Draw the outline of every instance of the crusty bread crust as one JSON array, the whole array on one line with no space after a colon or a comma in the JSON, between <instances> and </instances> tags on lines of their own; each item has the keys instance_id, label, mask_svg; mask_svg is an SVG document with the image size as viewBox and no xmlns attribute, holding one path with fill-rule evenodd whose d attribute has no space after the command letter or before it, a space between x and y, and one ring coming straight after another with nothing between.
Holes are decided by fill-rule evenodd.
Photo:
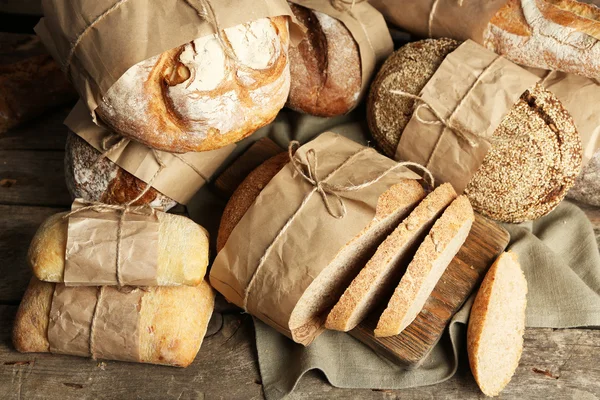
<instances>
[{"instance_id":1,"label":"crusty bread crust","mask_svg":"<svg viewBox=\"0 0 600 400\"><path fill-rule=\"evenodd\" d=\"M209 151L237 142L273 120L287 99L290 83L288 57L289 34L288 29L288 17L280 16L254 21L224 30L231 43L234 36L238 38L239 58L251 67L265 54L271 54L272 58L254 69L243 68L225 57L220 47L216 49L208 37L198 39L206 48L196 50L196 40L133 66L109 89L96 111L101 118L112 130L156 149L178 153L193 151ZM259 51L253 47L261 44L263 40L271 43ZM197 53L205 50L208 55ZM251 45L252 39L258 42Z\"/></svg>"},{"instance_id":2,"label":"crusty bread crust","mask_svg":"<svg viewBox=\"0 0 600 400\"><path fill-rule=\"evenodd\" d=\"M509 382L517 367L522 353L526 303L527 282L518 262L517 256L511 252L506 252L499 256L486 275L477 294L470 313L467 335L467 348L471 370L482 392L488 396L497 396L500 392ZM486 334L493 329L492 335L512 341L507 348L490 348L488 343L484 343ZM492 325L496 319L506 321L510 317L514 317L515 326L511 326L508 332L497 331L498 327ZM509 282L510 288L504 284L498 285L500 279ZM498 303L504 308L501 315L499 314ZM498 354L494 358L489 353ZM491 357L494 365L489 365ZM495 371L491 374L486 374L490 370ZM513 350L509 357L508 350ZM515 291L508 293L509 289Z\"/></svg>"},{"instance_id":3,"label":"crusty bread crust","mask_svg":"<svg viewBox=\"0 0 600 400\"><path fill-rule=\"evenodd\" d=\"M168 287L158 287L146 288L140 306L140 317L138 330L141 362L182 367L187 367L194 359L201 346L214 306L214 292L208 283L202 280L198 286ZM32 278L18 310L13 329L13 344L19 352L50 352L47 332L55 284Z\"/></svg>"},{"instance_id":4,"label":"crusty bread crust","mask_svg":"<svg viewBox=\"0 0 600 400\"><path fill-rule=\"evenodd\" d=\"M297 111L319 116L328 117L345 114L355 106L359 98L362 82L361 60L357 43L343 23L325 14L291 3L290 7L298 20L307 30L307 35L297 47L291 47L289 52L291 80L290 93L287 104L291 108Z\"/></svg>"},{"instance_id":5,"label":"crusty bread crust","mask_svg":"<svg viewBox=\"0 0 600 400\"><path fill-rule=\"evenodd\" d=\"M397 273L402 271L402 262L412 248L409 244L418 239L425 230L433 224L435 219L457 196L454 190L450 184L443 184L427 196L378 248L375 254L348 287L329 314L325 325L327 329L346 331L353 329L382 299L381 295L389 291L389 286L397 284ZM367 307L364 303L370 303ZM389 270L396 270L395 273ZM384 276L388 277L383 281Z\"/></svg>"},{"instance_id":6,"label":"crusty bread crust","mask_svg":"<svg viewBox=\"0 0 600 400\"><path fill-rule=\"evenodd\" d=\"M159 285L169 286L178 285L198 285L204 278L208 263L209 242L208 234L204 228L185 217L172 214L158 213L159 223L158 256L157 280ZM63 282L68 228L68 219L63 218L66 213L58 213L48 218L40 227L34 236L28 252L28 260L35 276L40 280L52 282Z\"/></svg>"},{"instance_id":7,"label":"crusty bread crust","mask_svg":"<svg viewBox=\"0 0 600 400\"><path fill-rule=\"evenodd\" d=\"M600 47L597 42L600 38L600 7L573 0L509 0L492 18L484 34L484 45L490 49L517 63L540 68L563 71L594 78L600 78Z\"/></svg>"},{"instance_id":8,"label":"crusty bread crust","mask_svg":"<svg viewBox=\"0 0 600 400\"><path fill-rule=\"evenodd\" d=\"M106 157L100 157L101 153L70 130L67 135L65 154L65 177L68 190L73 198L82 198L88 201L98 201L108 204L125 204L138 197L146 188L146 183L131 174ZM165 212L177 204L174 200L164 195L151 187L134 205L150 204L154 207L163 207Z\"/></svg>"},{"instance_id":9,"label":"crusty bread crust","mask_svg":"<svg viewBox=\"0 0 600 400\"><path fill-rule=\"evenodd\" d=\"M219 252L225 245L232 231L244 215L254 202L262 190L271 180L289 161L288 153L283 152L266 161L251 172L238 187L231 196L223 212L220 223L217 239L217 252Z\"/></svg>"},{"instance_id":10,"label":"crusty bread crust","mask_svg":"<svg viewBox=\"0 0 600 400\"><path fill-rule=\"evenodd\" d=\"M443 271L451 261L455 254L451 254L442 267L442 271L435 270L435 264L454 240L461 239L461 246L467 236L474 219L473 210L466 196L460 196L446 209L419 247L413 259L408 266L406 271L379 320L374 333L376 337L384 337L397 335L413 321L433 289L435 285L431 285L429 293L422 292L432 278L431 276ZM413 316L410 310L419 309ZM454 250L459 251L460 245ZM422 297L420 303L418 297Z\"/></svg>"}]
</instances>

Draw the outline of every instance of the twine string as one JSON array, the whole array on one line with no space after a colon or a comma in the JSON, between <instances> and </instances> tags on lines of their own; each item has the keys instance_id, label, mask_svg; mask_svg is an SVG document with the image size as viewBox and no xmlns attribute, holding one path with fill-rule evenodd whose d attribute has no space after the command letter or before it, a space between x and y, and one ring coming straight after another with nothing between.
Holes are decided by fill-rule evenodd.
<instances>
[{"instance_id":1,"label":"twine string","mask_svg":"<svg viewBox=\"0 0 600 400\"><path fill-rule=\"evenodd\" d=\"M396 163L372 179L359 184L335 185L328 182L333 175L354 161L357 157L366 152L375 150L365 147L354 153L332 171L325 178L320 179L318 172L318 157L313 148L306 152L306 161L301 160L295 153L300 143L292 140L288 148L289 159L295 172L294 176L299 176L312 185L312 190L307 193L298 207L282 227L266 249L251 277L249 282L244 291L243 302L243 309L248 312L248 301L250 293L253 289L260 271L276 244L283 236L315 193L319 193L327 211L331 216L337 219L343 218L347 215L347 210L343 200L339 193L358 191L377 183L389 173L399 168L411 166L419 169L424 172L424 177L432 187L436 184L433 177L427 168L419 164L411 162L404 162ZM338 206L338 213L331 204L330 197L334 199Z\"/></svg>"},{"instance_id":2,"label":"twine string","mask_svg":"<svg viewBox=\"0 0 600 400\"><path fill-rule=\"evenodd\" d=\"M356 4L358 4L363 2L366 0L330 0L331 5L337 10L340 11L345 11L352 10Z\"/></svg>"}]
</instances>

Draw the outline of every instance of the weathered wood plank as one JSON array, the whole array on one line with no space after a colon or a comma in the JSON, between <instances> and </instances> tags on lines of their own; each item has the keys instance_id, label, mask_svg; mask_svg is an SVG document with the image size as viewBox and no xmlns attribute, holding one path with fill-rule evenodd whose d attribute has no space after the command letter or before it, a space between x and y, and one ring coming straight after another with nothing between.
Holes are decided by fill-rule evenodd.
<instances>
[{"instance_id":1,"label":"weathered wood plank","mask_svg":"<svg viewBox=\"0 0 600 400\"><path fill-rule=\"evenodd\" d=\"M2 223L0 223L0 253L2 257L0 264L0 304L5 303L15 304L19 302L25 290L31 276L31 272L26 260L26 255L32 238L41 223L52 214L62 211L62 209L42 207L28 207L0 205L0 212ZM0 325L5 322L0 320Z\"/></svg>"},{"instance_id":2,"label":"weathered wood plank","mask_svg":"<svg viewBox=\"0 0 600 400\"><path fill-rule=\"evenodd\" d=\"M64 107L46 114L36 120L22 125L0 134L0 150L42 150L46 151L51 150L64 151L65 147L67 129L63 122L72 107Z\"/></svg>"},{"instance_id":3,"label":"weathered wood plank","mask_svg":"<svg viewBox=\"0 0 600 400\"><path fill-rule=\"evenodd\" d=\"M0 200L0 204L11 204L41 206L67 206L71 205L71 199L66 187L64 173L64 152L60 151L0 151Z\"/></svg>"},{"instance_id":4,"label":"weathered wood plank","mask_svg":"<svg viewBox=\"0 0 600 400\"><path fill-rule=\"evenodd\" d=\"M41 16L42 14L41 0L0 0L0 12L4 13L8 13L23 14L30 15Z\"/></svg>"}]
</instances>

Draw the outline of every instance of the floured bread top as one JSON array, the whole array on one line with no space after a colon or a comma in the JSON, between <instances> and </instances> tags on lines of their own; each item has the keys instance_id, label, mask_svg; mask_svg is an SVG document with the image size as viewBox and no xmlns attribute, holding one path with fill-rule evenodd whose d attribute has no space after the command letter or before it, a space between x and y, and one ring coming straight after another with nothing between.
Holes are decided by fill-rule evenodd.
<instances>
[{"instance_id":1,"label":"floured bread top","mask_svg":"<svg viewBox=\"0 0 600 400\"><path fill-rule=\"evenodd\" d=\"M212 150L241 139L272 120L287 99L290 83L287 56L288 42L287 21L285 17L260 19L225 29L224 40L228 41L235 57L229 57L216 35L205 36L137 64L129 69L109 90L97 110L104 121L120 133L138 140L152 147L175 152Z\"/></svg>"}]
</instances>

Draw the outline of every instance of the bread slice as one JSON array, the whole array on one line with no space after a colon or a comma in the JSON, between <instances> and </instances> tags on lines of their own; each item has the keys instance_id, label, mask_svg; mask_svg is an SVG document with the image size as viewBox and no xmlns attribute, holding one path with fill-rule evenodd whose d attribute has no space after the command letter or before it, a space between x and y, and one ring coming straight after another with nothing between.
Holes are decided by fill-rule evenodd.
<instances>
[{"instance_id":1,"label":"bread slice","mask_svg":"<svg viewBox=\"0 0 600 400\"><path fill-rule=\"evenodd\" d=\"M185 367L193 361L203 341L214 306L214 292L208 283L202 280L198 286L166 287L146 287L141 301L138 330L140 362ZM56 283L42 282L33 277L28 287L16 315L13 331L13 344L19 352L49 352L48 327L53 295ZM67 290L77 290L77 288L67 288Z\"/></svg>"},{"instance_id":2,"label":"bread slice","mask_svg":"<svg viewBox=\"0 0 600 400\"><path fill-rule=\"evenodd\" d=\"M377 205L375 217L364 229L341 249L329 265L325 267L306 289L296 304L290 316L289 327L293 341L307 345L321 332L329 311L360 270L374 253L377 247L406 216L425 195L423 188L417 181L410 179L403 179L380 195Z\"/></svg>"},{"instance_id":3,"label":"bread slice","mask_svg":"<svg viewBox=\"0 0 600 400\"><path fill-rule=\"evenodd\" d=\"M428 235L418 249L413 259L408 266L406 271L379 320L374 332L376 337L384 337L397 335L413 321L421 310L445 270L467 238L474 220L474 213L467 197L463 195L457 198L444 212L441 218L436 222Z\"/></svg>"},{"instance_id":4,"label":"bread slice","mask_svg":"<svg viewBox=\"0 0 600 400\"><path fill-rule=\"evenodd\" d=\"M189 285L194 286L199 284L204 278L208 264L209 252L209 241L208 234L204 228L185 217L171 214L158 213L159 224L157 281L159 286ZM59 213L50 217L40 226L33 239L28 252L28 260L35 276L42 281L55 282L64 282L65 257L68 227L68 219L63 218L66 213Z\"/></svg>"},{"instance_id":5,"label":"bread slice","mask_svg":"<svg viewBox=\"0 0 600 400\"><path fill-rule=\"evenodd\" d=\"M415 246L425 235L443 211L457 196L451 184L446 183L440 186L425 198L417 207L385 240L378 248L375 254L352 282L327 317L325 327L332 330L349 331L359 324L386 294L390 292L390 286L398 282L407 262L406 258L410 256Z\"/></svg>"},{"instance_id":6,"label":"bread slice","mask_svg":"<svg viewBox=\"0 0 600 400\"><path fill-rule=\"evenodd\" d=\"M470 315L467 334L467 348L471 370L482 392L488 396L497 396L509 382L517 367L520 359L523 347L523 336L525 327L527 284L525 277L518 262L517 256L511 252L506 252L499 256L486 275L476 296Z\"/></svg>"}]
</instances>

